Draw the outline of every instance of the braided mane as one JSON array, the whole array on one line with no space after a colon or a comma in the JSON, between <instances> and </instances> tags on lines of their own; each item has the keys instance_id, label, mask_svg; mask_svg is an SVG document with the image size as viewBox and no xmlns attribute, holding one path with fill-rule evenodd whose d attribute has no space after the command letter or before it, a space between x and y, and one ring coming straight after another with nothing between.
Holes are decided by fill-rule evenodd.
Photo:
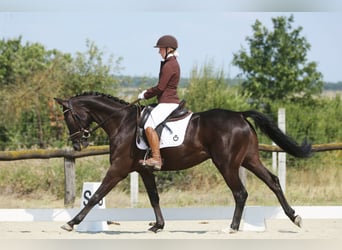
<instances>
[{"instance_id":1,"label":"braided mane","mask_svg":"<svg viewBox=\"0 0 342 250\"><path fill-rule=\"evenodd\" d=\"M118 98L119 97L115 97L109 94L106 94L98 92L92 91L88 91L90 92L85 92L78 94L71 98L82 96L98 96L107 98L115 102L119 102L117 103L128 105L129 103L123 100Z\"/></svg>"}]
</instances>

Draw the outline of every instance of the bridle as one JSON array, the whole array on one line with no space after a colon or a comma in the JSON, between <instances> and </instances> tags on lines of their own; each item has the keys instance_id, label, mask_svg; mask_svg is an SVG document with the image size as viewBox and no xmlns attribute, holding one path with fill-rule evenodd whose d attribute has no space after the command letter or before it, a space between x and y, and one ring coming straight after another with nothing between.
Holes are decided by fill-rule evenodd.
<instances>
[{"instance_id":1,"label":"bridle","mask_svg":"<svg viewBox=\"0 0 342 250\"><path fill-rule=\"evenodd\" d=\"M74 141L76 140L80 141L84 141L88 139L94 131L95 131L99 128L110 119L114 116L117 111L114 112L109 116L105 119L99 123L93 128L91 129L82 127L82 121L78 114L75 111L72 106L72 104L70 100L68 100L68 108L63 111L63 114L69 113L70 111L73 118L77 123L79 130L69 135L68 140ZM137 99L126 106L120 109L118 111L128 108L132 106L140 101L140 99Z\"/></svg>"},{"instance_id":2,"label":"bridle","mask_svg":"<svg viewBox=\"0 0 342 250\"><path fill-rule=\"evenodd\" d=\"M64 116L67 112L71 112L71 114L74 120L77 124L79 128L79 130L69 135L68 140L74 141L75 140L85 140L90 137L92 130L83 127L82 124L81 118L79 116L75 111L72 106L72 104L70 100L68 102L68 108L63 111ZM82 136L81 137L78 135L82 134Z\"/></svg>"}]
</instances>

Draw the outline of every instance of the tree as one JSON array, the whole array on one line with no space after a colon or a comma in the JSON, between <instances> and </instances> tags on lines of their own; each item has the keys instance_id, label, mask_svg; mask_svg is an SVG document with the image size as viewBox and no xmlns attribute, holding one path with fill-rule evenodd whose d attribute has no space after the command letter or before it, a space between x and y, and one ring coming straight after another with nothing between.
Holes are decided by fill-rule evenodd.
<instances>
[{"instance_id":1,"label":"tree","mask_svg":"<svg viewBox=\"0 0 342 250\"><path fill-rule=\"evenodd\" d=\"M267 106L265 111L269 111L270 104L275 100L285 102L300 101L304 102L311 101L315 95L320 94L323 88L322 74L316 70L317 64L314 62L307 62L307 53L311 46L307 41L305 37L301 36L302 26L295 29L291 26L294 21L293 14L289 18L283 17L272 18L274 30L270 31L257 20L253 26L253 36L246 38L249 47L249 51L243 48L237 53L233 55L233 64L242 69L242 73L244 80L242 84L242 89L250 98L253 105L258 108L263 105Z\"/></svg>"},{"instance_id":2,"label":"tree","mask_svg":"<svg viewBox=\"0 0 342 250\"><path fill-rule=\"evenodd\" d=\"M104 52L99 49L93 41L86 40L87 51L82 53L81 52L77 52L75 57L69 67L63 93L64 93L68 96L72 96L79 93L86 91L95 91L107 93L109 91L111 95L115 90L119 82L114 76L115 74L119 74L122 68L120 65L123 58L119 57L114 61L115 58L113 54L109 55L107 62L104 62Z\"/></svg>"},{"instance_id":3,"label":"tree","mask_svg":"<svg viewBox=\"0 0 342 250\"><path fill-rule=\"evenodd\" d=\"M199 69L195 66L192 71L188 88L185 92L184 97L187 101L187 105L195 112L203 111L212 108L216 108L235 109L235 110L248 108L247 107L246 99L242 95L238 94L236 87L230 87L229 82L224 76L223 70L215 71L213 63L206 63Z\"/></svg>"},{"instance_id":4,"label":"tree","mask_svg":"<svg viewBox=\"0 0 342 250\"><path fill-rule=\"evenodd\" d=\"M25 145L37 145L40 147L44 147L46 143L46 138L51 137L47 135L51 128L48 121L48 111L47 107L50 100L62 89L63 83L62 79L65 72L70 61L70 56L63 54L56 50L46 50L44 46L38 43L27 43L22 46L21 38L6 41L2 41L1 48L6 51L6 56L7 60L1 60L6 66L6 70L2 72L2 83L1 101L4 112L1 116L4 126L8 127L8 135L12 141L17 141L17 138L21 138Z\"/></svg>"},{"instance_id":5,"label":"tree","mask_svg":"<svg viewBox=\"0 0 342 250\"><path fill-rule=\"evenodd\" d=\"M103 62L103 58L104 54L97 48L95 44L87 41L88 51L83 54L78 52L74 59L70 54L65 54L56 50L48 50L42 45L38 43L27 43L22 45L21 37L17 39L0 41L0 102L3 112L0 113L0 141L6 141L6 147L8 148L12 145L17 148L22 147L30 147L34 145L43 148L52 144L51 141L62 138L64 122L62 123L63 116L60 111L59 106L57 112L53 97L70 97L84 91L100 91L107 92L110 88L112 93L118 81L114 77L114 73L119 73L121 57L116 62L116 66L112 64L113 56L110 56L107 64ZM0 143L0 146L5 144Z\"/></svg>"}]
</instances>

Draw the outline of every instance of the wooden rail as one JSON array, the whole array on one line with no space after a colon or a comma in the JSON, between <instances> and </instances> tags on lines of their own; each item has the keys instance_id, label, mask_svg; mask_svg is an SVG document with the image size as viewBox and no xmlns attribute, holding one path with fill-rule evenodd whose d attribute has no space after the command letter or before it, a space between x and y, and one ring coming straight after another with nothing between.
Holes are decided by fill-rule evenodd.
<instances>
[{"instance_id":1,"label":"wooden rail","mask_svg":"<svg viewBox=\"0 0 342 250\"><path fill-rule=\"evenodd\" d=\"M64 205L67 207L73 206L75 199L76 195L75 166L75 162L76 158L91 156L102 155L109 154L109 146L91 146L81 151L76 151L69 149L34 149L14 151L0 151L0 161L9 161L31 159L39 159L60 158L64 158L65 191L64 201ZM317 144L312 146L314 152L320 152L336 150L342 150L342 143L331 143L327 144ZM263 144L259 144L259 150L269 152L285 152L277 146Z\"/></svg>"},{"instance_id":2,"label":"wooden rail","mask_svg":"<svg viewBox=\"0 0 342 250\"><path fill-rule=\"evenodd\" d=\"M342 150L342 143L329 143L327 144L318 144L312 145L312 151L315 152L320 152L338 150ZM282 149L277 146L273 145L261 144L259 144L259 149L260 151L273 152L284 152ZM1 161L1 157L0 159Z\"/></svg>"},{"instance_id":3,"label":"wooden rail","mask_svg":"<svg viewBox=\"0 0 342 250\"><path fill-rule=\"evenodd\" d=\"M109 154L109 146L91 146L80 151L75 151L71 149L33 149L14 151L0 151L0 161L8 161L28 159L38 159L61 158L78 158L90 156Z\"/></svg>"}]
</instances>

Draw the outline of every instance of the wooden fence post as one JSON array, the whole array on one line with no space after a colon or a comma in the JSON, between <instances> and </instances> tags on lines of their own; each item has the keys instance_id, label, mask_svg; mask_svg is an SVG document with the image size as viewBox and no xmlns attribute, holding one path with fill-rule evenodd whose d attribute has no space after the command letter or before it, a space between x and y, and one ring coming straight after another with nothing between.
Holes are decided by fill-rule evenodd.
<instances>
[{"instance_id":1,"label":"wooden fence post","mask_svg":"<svg viewBox=\"0 0 342 250\"><path fill-rule=\"evenodd\" d=\"M76 194L76 189L75 170L75 158L71 157L64 157L64 166L65 186L64 207L73 207L74 205Z\"/></svg>"}]
</instances>

